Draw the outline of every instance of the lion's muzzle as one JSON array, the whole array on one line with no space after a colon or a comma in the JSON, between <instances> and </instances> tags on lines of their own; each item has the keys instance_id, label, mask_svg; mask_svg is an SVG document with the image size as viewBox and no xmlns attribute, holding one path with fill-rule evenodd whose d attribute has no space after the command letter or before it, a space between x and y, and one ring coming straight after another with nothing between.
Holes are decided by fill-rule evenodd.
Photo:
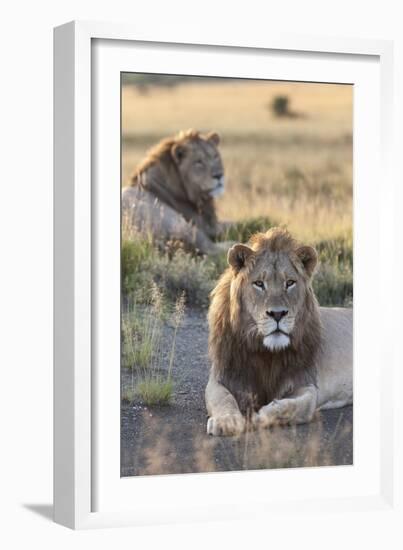
<instances>
[{"instance_id":1,"label":"lion's muzzle","mask_svg":"<svg viewBox=\"0 0 403 550\"><path fill-rule=\"evenodd\" d=\"M224 192L224 176L221 175L213 178L215 185L209 192L210 196L212 197L216 197L221 196Z\"/></svg>"}]
</instances>

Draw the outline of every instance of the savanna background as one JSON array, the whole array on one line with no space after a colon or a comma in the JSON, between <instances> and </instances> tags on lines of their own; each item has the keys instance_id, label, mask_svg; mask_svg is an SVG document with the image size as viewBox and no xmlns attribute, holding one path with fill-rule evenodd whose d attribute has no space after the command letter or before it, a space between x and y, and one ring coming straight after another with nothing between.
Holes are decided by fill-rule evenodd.
<instances>
[{"instance_id":1,"label":"savanna background","mask_svg":"<svg viewBox=\"0 0 403 550\"><path fill-rule=\"evenodd\" d=\"M352 202L352 136L353 88L347 85L240 80L137 74L123 74L122 82L122 186L129 185L131 173L150 147L163 138L189 128L219 132L221 139L220 148L225 170L225 194L217 200L218 219L234 222L224 239L245 242L254 232L278 225L286 226L298 239L317 248L320 260L314 283L314 289L321 305L350 307L353 297ZM208 438L205 433L204 389L208 374L206 314L210 292L226 264L226 254L203 258L175 249L158 250L147 235L138 235L122 223L122 376L121 475L128 475L340 464L352 462L352 410L326 411L310 426L276 429L266 434L246 434L237 438Z\"/></svg>"}]
</instances>

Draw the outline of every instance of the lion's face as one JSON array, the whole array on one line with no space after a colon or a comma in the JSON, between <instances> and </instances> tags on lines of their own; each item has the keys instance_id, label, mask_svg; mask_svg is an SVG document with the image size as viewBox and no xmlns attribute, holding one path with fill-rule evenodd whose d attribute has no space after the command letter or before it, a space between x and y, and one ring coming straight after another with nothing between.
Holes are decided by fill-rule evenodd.
<instances>
[{"instance_id":1,"label":"lion's face","mask_svg":"<svg viewBox=\"0 0 403 550\"><path fill-rule=\"evenodd\" d=\"M180 143L174 145L171 152L186 187L186 192L191 202L196 203L208 197L216 197L222 194L224 190L224 171L222 161L217 147L219 142L219 136L215 133L211 133L205 137L199 136L195 138L190 137L185 139Z\"/></svg>"},{"instance_id":2,"label":"lion's face","mask_svg":"<svg viewBox=\"0 0 403 550\"><path fill-rule=\"evenodd\" d=\"M248 331L258 334L262 339L264 346L272 351L277 351L287 348L290 344L298 315L304 306L306 294L309 290L311 277L317 261L317 254L313 248L305 246L283 250L270 247L270 239L261 238L257 248L239 244L234 246L229 252L228 260L234 271L233 287L240 292L241 310Z\"/></svg>"}]
</instances>

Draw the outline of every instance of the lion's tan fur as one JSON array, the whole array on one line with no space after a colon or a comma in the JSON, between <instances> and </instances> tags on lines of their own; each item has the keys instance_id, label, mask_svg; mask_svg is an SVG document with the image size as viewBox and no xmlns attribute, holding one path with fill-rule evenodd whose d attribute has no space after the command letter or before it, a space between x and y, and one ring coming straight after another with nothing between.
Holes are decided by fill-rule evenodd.
<instances>
[{"instance_id":1,"label":"lion's tan fur","mask_svg":"<svg viewBox=\"0 0 403 550\"><path fill-rule=\"evenodd\" d=\"M255 253L246 267L237 273L231 266L224 272L212 294L209 316L209 352L212 364L213 376L223 384L235 397L242 411L255 410L286 393L296 386L311 383L315 384L316 376L316 358L321 346L321 325L318 305L312 290L310 278L306 275L296 252L302 246L284 229L275 229L263 234L258 234L252 237L249 244ZM257 259L268 251L272 253L285 252L290 256L300 275L300 284L304 285L305 294L302 308L296 318L291 345L282 351L274 353L264 347L261 336L251 330L250 323L242 303L243 288L249 281L249 275Z\"/></svg>"},{"instance_id":2,"label":"lion's tan fur","mask_svg":"<svg viewBox=\"0 0 403 550\"><path fill-rule=\"evenodd\" d=\"M154 164L161 163L171 165L172 163L171 150L174 145L183 144L190 140L198 140L201 136L200 132L193 129L180 132L176 135L165 138L160 141L148 150L145 157L138 165L135 169L131 181L132 186L137 184L138 176L143 173Z\"/></svg>"},{"instance_id":3,"label":"lion's tan fur","mask_svg":"<svg viewBox=\"0 0 403 550\"><path fill-rule=\"evenodd\" d=\"M260 429L280 424L311 422L316 410L341 407L353 403L352 348L353 317L351 308L319 308L311 286L311 280L317 261L317 252L311 247L301 245L284 229L275 229L263 234L256 234L247 245L239 244L232 247L228 254L229 267L222 276L213 292L209 314L209 350L212 366L206 390L206 403L208 414L207 433L213 435L237 435L248 427Z\"/></svg>"},{"instance_id":4,"label":"lion's tan fur","mask_svg":"<svg viewBox=\"0 0 403 550\"><path fill-rule=\"evenodd\" d=\"M214 198L209 192L197 186L191 177L186 178L181 170L181 166L174 153L186 147L186 161L189 166L189 171L193 170L191 163L192 158L203 155L208 170L223 173L222 163L217 146L219 137L214 133L203 135L195 130L188 130L171 137L164 139L149 150L146 156L136 168L129 187L123 190L123 209L129 216L136 229L147 232L162 239L179 239L188 244L192 243L204 253L215 247L212 241L221 230L217 220Z\"/></svg>"}]
</instances>

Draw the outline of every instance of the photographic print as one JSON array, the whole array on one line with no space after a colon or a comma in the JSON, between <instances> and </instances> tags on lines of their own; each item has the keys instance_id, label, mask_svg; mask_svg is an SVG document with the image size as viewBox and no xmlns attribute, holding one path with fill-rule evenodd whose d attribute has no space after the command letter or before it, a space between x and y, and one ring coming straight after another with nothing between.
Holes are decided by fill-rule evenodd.
<instances>
[{"instance_id":1,"label":"photographic print","mask_svg":"<svg viewBox=\"0 0 403 550\"><path fill-rule=\"evenodd\" d=\"M121 73L121 477L134 476L265 469L349 465L353 463L353 87L349 85L154 74Z\"/></svg>"}]
</instances>

